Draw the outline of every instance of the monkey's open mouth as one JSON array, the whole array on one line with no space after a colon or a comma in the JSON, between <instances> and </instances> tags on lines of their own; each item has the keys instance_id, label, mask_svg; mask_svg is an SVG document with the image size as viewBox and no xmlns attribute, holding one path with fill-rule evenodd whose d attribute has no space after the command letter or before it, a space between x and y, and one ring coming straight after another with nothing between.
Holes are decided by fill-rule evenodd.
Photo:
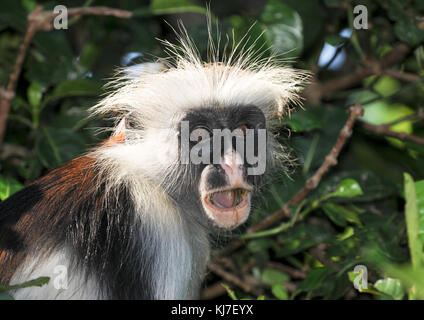
<instances>
[{"instance_id":1,"label":"monkey's open mouth","mask_svg":"<svg viewBox=\"0 0 424 320\"><path fill-rule=\"evenodd\" d=\"M238 188L236 189L229 190L217 192L212 193L207 196L207 201L214 206L220 209L230 209L234 208L238 206L242 203L244 199L247 199L248 191L245 189Z\"/></svg>"},{"instance_id":2,"label":"monkey's open mouth","mask_svg":"<svg viewBox=\"0 0 424 320\"><path fill-rule=\"evenodd\" d=\"M226 190L211 192L203 196L203 205L207 214L214 222L218 227L229 229L236 227L245 221L249 215L250 207L250 190L239 188L235 188Z\"/></svg>"}]
</instances>

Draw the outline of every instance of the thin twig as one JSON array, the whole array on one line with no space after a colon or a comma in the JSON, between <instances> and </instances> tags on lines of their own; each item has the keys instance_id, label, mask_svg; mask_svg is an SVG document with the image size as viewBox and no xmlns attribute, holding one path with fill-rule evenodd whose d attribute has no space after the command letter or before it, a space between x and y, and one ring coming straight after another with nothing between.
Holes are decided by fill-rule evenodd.
<instances>
[{"instance_id":1,"label":"thin twig","mask_svg":"<svg viewBox=\"0 0 424 320\"><path fill-rule=\"evenodd\" d=\"M11 102L15 96L15 92L18 79L21 72L23 62L25 58L28 48L33 37L37 31L37 24L34 22L42 10L42 6L36 6L34 10L28 15L27 20L27 26L23 41L20 47L12 72L9 76L8 86L0 91L0 150L2 145L5 133L6 126L8 114L10 110Z\"/></svg>"},{"instance_id":2,"label":"thin twig","mask_svg":"<svg viewBox=\"0 0 424 320\"><path fill-rule=\"evenodd\" d=\"M365 78L371 75L375 74L379 75L384 70L391 65L403 60L406 55L410 50L408 46L402 43L400 43L393 48L381 61L382 62L368 60L364 60L365 65L366 63L366 68L360 68L353 74L342 77L323 84L321 86L321 90L324 96L328 95L331 92L341 89L345 88L350 87L360 82Z\"/></svg>"},{"instance_id":3,"label":"thin twig","mask_svg":"<svg viewBox=\"0 0 424 320\"><path fill-rule=\"evenodd\" d=\"M272 286L268 283L266 283L262 281L251 275L246 275L244 280L252 286L264 288L271 288ZM297 285L294 283L289 281L285 281L287 282L281 283L286 290L291 293L297 290Z\"/></svg>"},{"instance_id":4,"label":"thin twig","mask_svg":"<svg viewBox=\"0 0 424 320\"><path fill-rule=\"evenodd\" d=\"M211 263L208 267L213 272L221 277L225 280L231 283L244 290L245 292L254 294L254 295L258 296L261 294L259 291L247 284L236 276L229 272L223 269L222 267L215 263Z\"/></svg>"},{"instance_id":5,"label":"thin twig","mask_svg":"<svg viewBox=\"0 0 424 320\"><path fill-rule=\"evenodd\" d=\"M325 160L315 174L307 180L304 187L292 197L290 201L279 210L259 224L249 229L249 233L256 232L265 228L274 222L277 221L285 216L291 216L288 205L293 205L298 203L308 195L313 190L318 186L323 176L329 169L337 164L337 159L340 152L347 140L351 135L353 126L358 117L362 116L364 111L358 104L350 108L350 114L346 123L340 132L335 144L330 152L326 157Z\"/></svg>"},{"instance_id":6,"label":"thin twig","mask_svg":"<svg viewBox=\"0 0 424 320\"><path fill-rule=\"evenodd\" d=\"M74 8L68 9L68 15L70 16L91 15L99 15L114 16L120 18L124 18L128 19L132 17L133 13L130 11L112 8L106 7L102 7L98 6L100 7L88 7Z\"/></svg>"},{"instance_id":7,"label":"thin twig","mask_svg":"<svg viewBox=\"0 0 424 320\"><path fill-rule=\"evenodd\" d=\"M385 74L398 79L401 80L409 82L416 82L423 81L423 78L418 75L414 74L408 73L399 72L394 70L388 69L389 70L385 70L384 73Z\"/></svg>"},{"instance_id":8,"label":"thin twig","mask_svg":"<svg viewBox=\"0 0 424 320\"><path fill-rule=\"evenodd\" d=\"M399 43L387 54L379 61L363 58L364 67L358 67L354 72L324 83L320 83L316 81L306 88L305 93L306 99L316 103L321 100L322 97L328 97L335 91L351 87L360 83L364 79L372 75L380 75L385 73L387 68L399 62L403 61L406 56L411 50L405 43Z\"/></svg>"},{"instance_id":9,"label":"thin twig","mask_svg":"<svg viewBox=\"0 0 424 320\"><path fill-rule=\"evenodd\" d=\"M220 282L214 284L210 286L203 289L201 293L200 298L203 300L208 300L216 298L225 294L226 292L226 290L222 284L221 280Z\"/></svg>"},{"instance_id":10,"label":"thin twig","mask_svg":"<svg viewBox=\"0 0 424 320\"><path fill-rule=\"evenodd\" d=\"M394 125L405 121L424 120L424 113L422 110L418 110L417 113L411 114L397 119L388 123L382 124L382 126L387 126L385 127L389 128Z\"/></svg>"},{"instance_id":11,"label":"thin twig","mask_svg":"<svg viewBox=\"0 0 424 320\"><path fill-rule=\"evenodd\" d=\"M307 180L303 188L299 191L281 208L258 224L248 229L247 234L253 234L266 228L285 217L291 217L291 212L288 206L297 204L301 201L313 190L318 186L323 176L329 169L337 164L337 159L341 150L352 133L352 129L358 117L363 116L364 111L360 105L355 105L349 108L350 114L345 124L341 130L335 144L318 170L314 174L314 175ZM245 243L243 240L237 239L216 254L217 256L222 255L237 249ZM282 227L289 226L292 224L290 223L287 225L283 223Z\"/></svg>"},{"instance_id":12,"label":"thin twig","mask_svg":"<svg viewBox=\"0 0 424 320\"><path fill-rule=\"evenodd\" d=\"M279 270L287 274L292 278L298 279L302 279L306 278L307 273L301 270L298 270L288 266L284 265L280 263L274 262L269 262L267 263L267 267L268 267Z\"/></svg>"},{"instance_id":13,"label":"thin twig","mask_svg":"<svg viewBox=\"0 0 424 320\"><path fill-rule=\"evenodd\" d=\"M2 146L5 134L8 116L10 110L11 102L15 95L16 87L29 46L36 32L41 31L49 31L53 29L53 19L60 14L52 11L43 11L41 6L36 6L32 12L28 14L26 31L21 45L12 71L9 77L7 86L4 88L0 88L0 150ZM95 15L108 15L123 18L131 18L133 14L129 11L105 7L84 7L82 8L74 8L68 9L68 16Z\"/></svg>"},{"instance_id":14,"label":"thin twig","mask_svg":"<svg viewBox=\"0 0 424 320\"><path fill-rule=\"evenodd\" d=\"M361 122L361 127L368 131L373 133L377 135L382 135L384 136L396 138L403 141L408 140L418 144L424 146L424 138L420 137L404 132L397 132L392 130L386 125L374 125L369 123Z\"/></svg>"},{"instance_id":15,"label":"thin twig","mask_svg":"<svg viewBox=\"0 0 424 320\"><path fill-rule=\"evenodd\" d=\"M321 244L311 249L310 248L309 253L314 257L321 263L325 266L329 266L336 270L338 270L340 269L338 265L331 260L326 258L325 255L326 244Z\"/></svg>"}]
</instances>

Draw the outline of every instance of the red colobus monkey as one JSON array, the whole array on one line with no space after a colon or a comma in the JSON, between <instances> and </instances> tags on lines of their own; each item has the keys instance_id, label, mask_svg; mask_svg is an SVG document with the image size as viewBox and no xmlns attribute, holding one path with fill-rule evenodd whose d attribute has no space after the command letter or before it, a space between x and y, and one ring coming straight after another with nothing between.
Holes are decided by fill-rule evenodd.
<instances>
[{"instance_id":1,"label":"red colobus monkey","mask_svg":"<svg viewBox=\"0 0 424 320\"><path fill-rule=\"evenodd\" d=\"M95 149L44 176L0 204L0 284L15 284L42 276L51 277L48 285L17 290L13 293L16 299L196 299L207 267L210 250L210 235L217 231L233 229L246 221L250 212L252 197L257 191L264 174L263 170L253 174L248 170L255 166L243 160L249 151L248 136L254 139L254 154L266 153L266 171L278 158L285 157L272 137L273 117L289 103L295 101L305 79L305 73L279 65L275 59L253 60L249 50L219 59L217 52L209 62L202 61L189 37L184 33L177 46L166 43L170 57L161 62L162 70L134 70L121 76L113 85L115 90L92 109L93 114L113 116L117 123L110 138ZM218 130L229 130L232 135L230 144L216 147L213 142ZM58 275L58 266L67 271L66 284L58 287L55 279ZM260 131L267 130L266 141L260 138ZM244 138L240 152L235 143ZM193 161L193 158L211 161Z\"/></svg>"}]
</instances>

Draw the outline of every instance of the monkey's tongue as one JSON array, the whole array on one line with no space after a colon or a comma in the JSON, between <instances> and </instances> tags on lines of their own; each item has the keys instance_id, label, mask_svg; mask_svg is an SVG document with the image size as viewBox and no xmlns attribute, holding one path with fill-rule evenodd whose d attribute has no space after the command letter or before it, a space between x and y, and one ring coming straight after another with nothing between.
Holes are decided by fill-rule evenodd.
<instances>
[{"instance_id":1,"label":"monkey's tongue","mask_svg":"<svg viewBox=\"0 0 424 320\"><path fill-rule=\"evenodd\" d=\"M211 198L212 203L222 208L230 208L234 206L235 200L235 196L234 191L230 190L232 191L217 192L212 195Z\"/></svg>"},{"instance_id":2,"label":"monkey's tongue","mask_svg":"<svg viewBox=\"0 0 424 320\"><path fill-rule=\"evenodd\" d=\"M239 189L234 189L236 190L231 190L213 193L210 199L213 204L221 208L227 209L230 208L237 206L243 199L246 194L245 190Z\"/></svg>"}]
</instances>

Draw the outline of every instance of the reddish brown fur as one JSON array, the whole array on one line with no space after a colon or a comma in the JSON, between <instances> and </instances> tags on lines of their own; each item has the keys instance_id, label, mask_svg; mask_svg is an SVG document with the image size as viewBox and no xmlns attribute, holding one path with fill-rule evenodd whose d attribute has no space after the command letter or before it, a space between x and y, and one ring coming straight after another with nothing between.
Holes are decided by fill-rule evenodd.
<instances>
[{"instance_id":1,"label":"reddish brown fur","mask_svg":"<svg viewBox=\"0 0 424 320\"><path fill-rule=\"evenodd\" d=\"M117 143L123 142L125 139L125 134L126 133L122 132L115 135L113 135L106 140L103 144L103 145L108 147L113 145Z\"/></svg>"},{"instance_id":2,"label":"reddish brown fur","mask_svg":"<svg viewBox=\"0 0 424 320\"><path fill-rule=\"evenodd\" d=\"M80 157L52 171L43 177L28 186L35 191L33 195L28 195L27 203L20 203L11 201L10 206L3 207L2 218L6 217L0 224L0 283L8 283L14 272L18 266L22 261L23 257L20 249L33 245L32 241L36 239L42 239L57 224L68 218L56 213L55 209L65 204L60 201L67 201L71 195L72 197L71 201L77 202L91 194L96 190L96 177L92 167L94 159L87 157ZM8 216L8 209L13 212ZM14 213L13 209L19 211ZM29 239L27 235L32 235ZM69 215L73 214L69 211ZM12 246L15 250L11 250Z\"/></svg>"}]
</instances>

